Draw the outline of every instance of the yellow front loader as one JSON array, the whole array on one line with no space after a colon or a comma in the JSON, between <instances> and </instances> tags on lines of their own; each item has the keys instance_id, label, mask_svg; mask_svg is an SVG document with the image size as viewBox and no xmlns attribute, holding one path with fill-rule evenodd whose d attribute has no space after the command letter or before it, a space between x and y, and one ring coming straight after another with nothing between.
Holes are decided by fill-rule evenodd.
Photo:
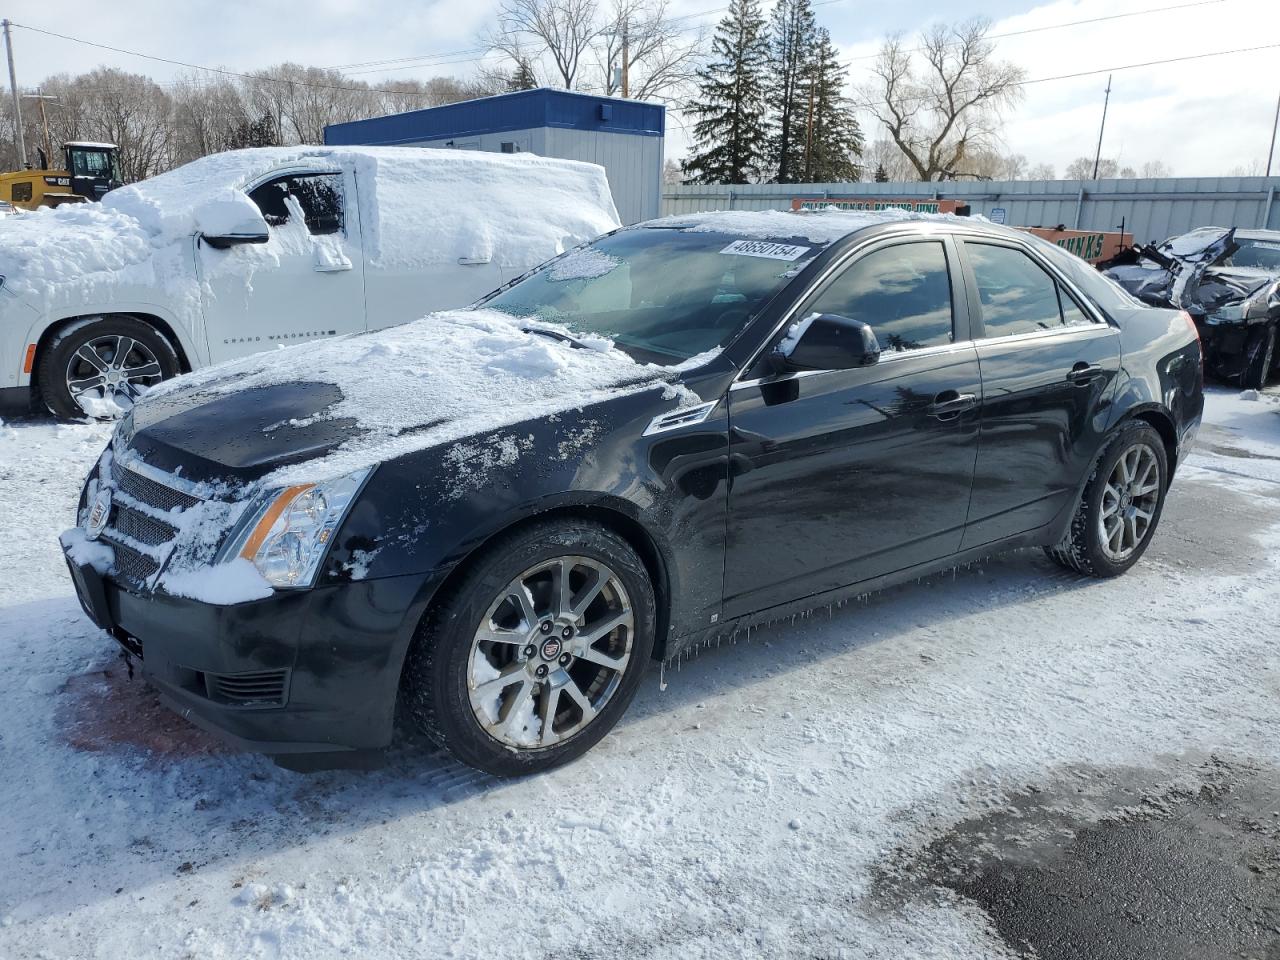
<instances>
[{"instance_id":1,"label":"yellow front loader","mask_svg":"<svg viewBox=\"0 0 1280 960\"><path fill-rule=\"evenodd\" d=\"M0 201L9 201L16 207L32 210L42 206L56 207L64 203L74 203L100 199L107 191L121 185L117 160L117 148L115 144L74 141L64 144L64 164L62 169L48 169L48 162L41 150L41 168L0 174Z\"/></svg>"}]
</instances>

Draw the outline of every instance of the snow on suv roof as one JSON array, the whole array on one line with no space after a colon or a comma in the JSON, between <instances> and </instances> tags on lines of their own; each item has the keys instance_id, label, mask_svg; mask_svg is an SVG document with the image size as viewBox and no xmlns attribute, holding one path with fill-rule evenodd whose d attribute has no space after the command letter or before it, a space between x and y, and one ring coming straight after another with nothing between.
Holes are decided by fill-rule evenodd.
<instances>
[{"instance_id":1,"label":"snow on suv roof","mask_svg":"<svg viewBox=\"0 0 1280 960\"><path fill-rule=\"evenodd\" d=\"M690 231L723 233L753 239L802 238L814 244L829 244L861 229L882 224L907 221L938 220L955 221L952 214L935 214L893 209L874 211L854 211L840 210L833 208L793 211L773 210L747 211L717 211L672 216L648 222L643 226L651 228L682 229Z\"/></svg>"}]
</instances>

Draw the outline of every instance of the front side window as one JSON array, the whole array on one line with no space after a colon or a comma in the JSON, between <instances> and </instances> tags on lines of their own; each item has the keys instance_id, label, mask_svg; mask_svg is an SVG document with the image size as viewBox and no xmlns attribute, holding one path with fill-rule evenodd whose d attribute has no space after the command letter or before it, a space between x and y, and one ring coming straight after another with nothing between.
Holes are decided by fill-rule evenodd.
<instances>
[{"instance_id":1,"label":"front side window","mask_svg":"<svg viewBox=\"0 0 1280 960\"><path fill-rule=\"evenodd\" d=\"M561 324L574 334L607 336L620 348L643 362L673 365L714 348L726 345L821 251L821 245L801 239L760 240L697 230L652 227L621 230L555 260L483 304L515 316Z\"/></svg>"},{"instance_id":2,"label":"front side window","mask_svg":"<svg viewBox=\"0 0 1280 960\"><path fill-rule=\"evenodd\" d=\"M1060 328L1064 323L1056 281L1025 254L1013 248L970 242L966 242L966 249L973 271L982 308L982 314L986 337L992 338Z\"/></svg>"},{"instance_id":3,"label":"front side window","mask_svg":"<svg viewBox=\"0 0 1280 960\"><path fill-rule=\"evenodd\" d=\"M289 222L300 208L307 230L313 235L335 234L343 230L343 207L342 178L340 174L307 174L279 178L255 188L249 195L260 210L270 226L279 227Z\"/></svg>"},{"instance_id":4,"label":"front side window","mask_svg":"<svg viewBox=\"0 0 1280 960\"><path fill-rule=\"evenodd\" d=\"M950 278L943 243L934 241L893 245L873 251L854 262L806 307L804 313L834 314L865 322L872 327L883 352L898 352L951 343L953 339L953 321Z\"/></svg>"}]
</instances>

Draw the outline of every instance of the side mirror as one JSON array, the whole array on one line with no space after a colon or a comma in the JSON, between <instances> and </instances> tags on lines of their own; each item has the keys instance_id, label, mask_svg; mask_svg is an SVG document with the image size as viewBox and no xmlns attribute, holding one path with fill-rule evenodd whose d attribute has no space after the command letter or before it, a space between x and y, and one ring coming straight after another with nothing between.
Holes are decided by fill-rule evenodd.
<instances>
[{"instance_id":1,"label":"side mirror","mask_svg":"<svg viewBox=\"0 0 1280 960\"><path fill-rule=\"evenodd\" d=\"M850 369L870 365L878 361L881 351L875 334L870 325L858 320L834 314L815 314L794 323L786 335L771 355L772 364L779 372L787 370L811 370Z\"/></svg>"},{"instance_id":2,"label":"side mirror","mask_svg":"<svg viewBox=\"0 0 1280 960\"><path fill-rule=\"evenodd\" d=\"M266 244L269 240L269 235L264 221L248 221L236 224L229 230L215 234L206 232L201 234L202 239L212 247L219 249L225 249L235 245L244 244Z\"/></svg>"}]
</instances>

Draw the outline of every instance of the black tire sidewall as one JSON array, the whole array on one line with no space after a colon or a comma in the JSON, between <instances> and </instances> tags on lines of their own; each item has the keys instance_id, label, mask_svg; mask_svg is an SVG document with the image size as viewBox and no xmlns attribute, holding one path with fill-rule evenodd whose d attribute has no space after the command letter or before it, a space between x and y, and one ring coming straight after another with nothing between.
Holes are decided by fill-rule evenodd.
<instances>
[{"instance_id":1,"label":"black tire sidewall","mask_svg":"<svg viewBox=\"0 0 1280 960\"><path fill-rule=\"evenodd\" d=\"M1169 484L1169 469L1163 440L1155 429L1144 423L1136 422L1128 425L1118 433L1099 459L1097 467L1087 491L1085 528L1087 541L1085 545L1089 561L1101 576L1115 576L1125 572L1141 558L1153 538L1161 518ZM1119 458L1139 444L1146 446L1154 453L1160 474L1160 488L1154 515L1141 543L1128 557L1121 561L1112 560L1103 549L1097 522L1107 481Z\"/></svg>"},{"instance_id":2,"label":"black tire sidewall","mask_svg":"<svg viewBox=\"0 0 1280 960\"><path fill-rule=\"evenodd\" d=\"M1241 379L1241 386L1247 389L1264 389L1274 361L1274 357L1277 335L1276 323L1272 322L1264 329L1259 331L1252 340L1246 354L1244 370Z\"/></svg>"},{"instance_id":3,"label":"black tire sidewall","mask_svg":"<svg viewBox=\"0 0 1280 960\"><path fill-rule=\"evenodd\" d=\"M558 524L540 524L489 548L473 565L458 588L442 605L417 641L417 656L411 656L407 677L410 712L417 724L462 762L495 775L509 776L535 772L570 762L598 743L616 724L633 699L652 655L657 610L652 584L642 561L624 539L609 529L579 520ZM631 600L635 625L630 659L618 689L594 721L566 742L545 748L516 750L495 740L480 726L471 708L466 678L474 631L496 596L521 572L542 561L565 555L582 555L608 564L620 576Z\"/></svg>"},{"instance_id":4,"label":"black tire sidewall","mask_svg":"<svg viewBox=\"0 0 1280 960\"><path fill-rule=\"evenodd\" d=\"M107 315L89 323L56 333L43 353L38 367L39 389L42 401L54 415L66 419L92 418L77 402L67 389L65 379L66 367L75 351L88 342L103 336L121 335L130 337L144 344L155 356L161 367L163 380L170 379L181 372L180 362L174 347L164 335L145 322L124 315Z\"/></svg>"}]
</instances>

